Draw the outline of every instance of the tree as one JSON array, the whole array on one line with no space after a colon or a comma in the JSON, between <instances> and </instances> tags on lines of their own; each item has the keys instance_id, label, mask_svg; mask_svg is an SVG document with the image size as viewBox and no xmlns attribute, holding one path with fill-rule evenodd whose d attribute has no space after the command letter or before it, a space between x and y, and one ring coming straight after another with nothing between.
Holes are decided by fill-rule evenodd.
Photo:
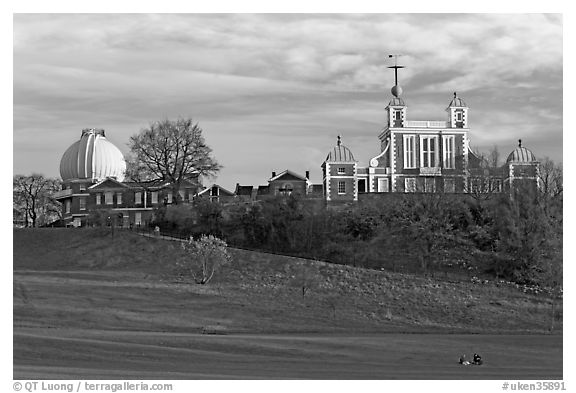
<instances>
[{"instance_id":1,"label":"tree","mask_svg":"<svg viewBox=\"0 0 576 393\"><path fill-rule=\"evenodd\" d=\"M142 130L137 134L131 137L129 143L131 154L127 161L127 177L144 185L160 182L170 182L175 203L180 201L179 189L185 181L197 181L198 176L213 176L222 168L211 155L212 150L205 142L201 128L190 119L180 119L175 121L165 120L153 123L147 128Z\"/></svg>"},{"instance_id":2,"label":"tree","mask_svg":"<svg viewBox=\"0 0 576 393\"><path fill-rule=\"evenodd\" d=\"M563 169L561 164L557 164L552 160L546 157L541 161L539 173L539 180L542 193L549 198L555 198L563 194Z\"/></svg>"},{"instance_id":3,"label":"tree","mask_svg":"<svg viewBox=\"0 0 576 393\"><path fill-rule=\"evenodd\" d=\"M302 296L304 298L306 293L311 289L318 287L323 278L317 265L301 262L293 265L287 265L285 269L290 278L289 284L301 290Z\"/></svg>"},{"instance_id":4,"label":"tree","mask_svg":"<svg viewBox=\"0 0 576 393\"><path fill-rule=\"evenodd\" d=\"M53 193L59 190L60 183L57 179L47 178L40 174L32 174L28 176L22 175L13 176L13 205L15 212L19 212L24 218L25 226L30 226L35 227L39 224L46 224L59 218L61 210L58 203L52 197Z\"/></svg>"},{"instance_id":5,"label":"tree","mask_svg":"<svg viewBox=\"0 0 576 393\"><path fill-rule=\"evenodd\" d=\"M191 276L198 284L207 284L221 267L230 263L232 259L227 250L227 245L225 241L211 235L208 236L202 235L200 239L196 241L191 237L188 241L182 243L182 247L186 255L177 262L177 267L183 275Z\"/></svg>"}]
</instances>

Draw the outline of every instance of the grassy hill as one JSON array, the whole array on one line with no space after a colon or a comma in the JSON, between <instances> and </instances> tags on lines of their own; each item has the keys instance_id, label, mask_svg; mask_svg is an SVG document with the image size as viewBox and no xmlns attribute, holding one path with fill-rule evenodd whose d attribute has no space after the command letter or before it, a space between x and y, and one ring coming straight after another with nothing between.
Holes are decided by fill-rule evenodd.
<instances>
[{"instance_id":1,"label":"grassy hill","mask_svg":"<svg viewBox=\"0 0 576 393\"><path fill-rule=\"evenodd\" d=\"M99 229L37 229L39 230L14 230L14 327L87 327L105 329L136 329L144 331L253 333L362 332L547 333L551 322L551 300L545 295L527 294L510 284L493 282L487 283L457 282L383 271L377 271L241 250L231 250L234 260L207 285L200 285L178 278L174 269L175 261L183 256L179 243L143 237L131 232ZM303 266L316 266L317 274L311 287L303 297L297 278ZM562 327L560 306L554 328L560 333Z\"/></svg>"}]
</instances>

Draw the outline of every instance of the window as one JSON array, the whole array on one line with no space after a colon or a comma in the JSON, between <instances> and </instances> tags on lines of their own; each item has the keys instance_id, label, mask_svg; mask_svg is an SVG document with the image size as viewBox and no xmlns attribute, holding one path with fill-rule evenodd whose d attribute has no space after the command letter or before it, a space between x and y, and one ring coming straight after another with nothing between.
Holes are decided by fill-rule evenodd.
<instances>
[{"instance_id":1,"label":"window","mask_svg":"<svg viewBox=\"0 0 576 393\"><path fill-rule=\"evenodd\" d=\"M339 181L338 184L338 193L341 194L345 194L346 192L346 183L343 181Z\"/></svg>"},{"instance_id":2,"label":"window","mask_svg":"<svg viewBox=\"0 0 576 393\"><path fill-rule=\"evenodd\" d=\"M463 113L459 111L456 114L456 120L458 121L462 121L463 119Z\"/></svg>"},{"instance_id":3,"label":"window","mask_svg":"<svg viewBox=\"0 0 576 393\"><path fill-rule=\"evenodd\" d=\"M140 192L136 192L135 195L135 204L142 204L142 193Z\"/></svg>"},{"instance_id":4,"label":"window","mask_svg":"<svg viewBox=\"0 0 576 393\"><path fill-rule=\"evenodd\" d=\"M420 167L438 167L437 156L437 136L422 136L420 140Z\"/></svg>"},{"instance_id":5,"label":"window","mask_svg":"<svg viewBox=\"0 0 576 393\"><path fill-rule=\"evenodd\" d=\"M183 202L185 199L185 191L183 190L180 190L179 192L180 198Z\"/></svg>"},{"instance_id":6,"label":"window","mask_svg":"<svg viewBox=\"0 0 576 393\"><path fill-rule=\"evenodd\" d=\"M122 193L118 192L120 193L117 193L117 204L120 205L123 203L122 200Z\"/></svg>"},{"instance_id":7,"label":"window","mask_svg":"<svg viewBox=\"0 0 576 393\"><path fill-rule=\"evenodd\" d=\"M443 136L443 167L447 169L455 169L455 138L452 134L451 136Z\"/></svg>"},{"instance_id":8,"label":"window","mask_svg":"<svg viewBox=\"0 0 576 393\"><path fill-rule=\"evenodd\" d=\"M502 180L500 179L493 179L492 182L492 186L491 191L497 193L503 192L502 191Z\"/></svg>"},{"instance_id":9,"label":"window","mask_svg":"<svg viewBox=\"0 0 576 393\"><path fill-rule=\"evenodd\" d=\"M151 203L153 204L157 204L158 202L158 192L152 192L151 195Z\"/></svg>"},{"instance_id":10,"label":"window","mask_svg":"<svg viewBox=\"0 0 576 393\"><path fill-rule=\"evenodd\" d=\"M141 226L142 220L142 213L140 212L136 212L135 215L135 225L137 226Z\"/></svg>"},{"instance_id":11,"label":"window","mask_svg":"<svg viewBox=\"0 0 576 393\"><path fill-rule=\"evenodd\" d=\"M435 192L435 178L431 177L425 177L424 180L424 191L427 193L431 193Z\"/></svg>"},{"instance_id":12,"label":"window","mask_svg":"<svg viewBox=\"0 0 576 393\"><path fill-rule=\"evenodd\" d=\"M454 193L455 191L455 180L453 179L445 178L444 181L444 192L447 193Z\"/></svg>"},{"instance_id":13,"label":"window","mask_svg":"<svg viewBox=\"0 0 576 393\"><path fill-rule=\"evenodd\" d=\"M404 168L416 168L415 157L415 135L404 135L403 139L404 155Z\"/></svg>"},{"instance_id":14,"label":"window","mask_svg":"<svg viewBox=\"0 0 576 393\"><path fill-rule=\"evenodd\" d=\"M173 197L173 196L172 192L168 192L167 195L167 203L172 203Z\"/></svg>"},{"instance_id":15,"label":"window","mask_svg":"<svg viewBox=\"0 0 576 393\"><path fill-rule=\"evenodd\" d=\"M71 207L71 202L69 199L65 201L65 209L66 213L70 213Z\"/></svg>"},{"instance_id":16,"label":"window","mask_svg":"<svg viewBox=\"0 0 576 393\"><path fill-rule=\"evenodd\" d=\"M416 192L416 179L414 178L405 178L405 192Z\"/></svg>"},{"instance_id":17,"label":"window","mask_svg":"<svg viewBox=\"0 0 576 393\"><path fill-rule=\"evenodd\" d=\"M86 185L84 184L80 184L80 192L85 191L86 189Z\"/></svg>"},{"instance_id":18,"label":"window","mask_svg":"<svg viewBox=\"0 0 576 393\"><path fill-rule=\"evenodd\" d=\"M345 174L346 171L344 167L338 167L338 174Z\"/></svg>"},{"instance_id":19,"label":"window","mask_svg":"<svg viewBox=\"0 0 576 393\"><path fill-rule=\"evenodd\" d=\"M389 192L389 183L387 178L383 178L385 179L378 179L378 192Z\"/></svg>"},{"instance_id":20,"label":"window","mask_svg":"<svg viewBox=\"0 0 576 393\"><path fill-rule=\"evenodd\" d=\"M400 111L395 111L394 114L394 127L402 127L402 112Z\"/></svg>"},{"instance_id":21,"label":"window","mask_svg":"<svg viewBox=\"0 0 576 393\"><path fill-rule=\"evenodd\" d=\"M96 204L99 205L101 204L101 195L102 197L101 193L97 193L96 196Z\"/></svg>"},{"instance_id":22,"label":"window","mask_svg":"<svg viewBox=\"0 0 576 393\"><path fill-rule=\"evenodd\" d=\"M81 197L80 199L79 197L79 209L82 210L86 210L86 199L85 197Z\"/></svg>"},{"instance_id":23,"label":"window","mask_svg":"<svg viewBox=\"0 0 576 393\"><path fill-rule=\"evenodd\" d=\"M110 205L114 204L113 203L113 193L111 192L107 192L103 195L105 195L105 204Z\"/></svg>"}]
</instances>

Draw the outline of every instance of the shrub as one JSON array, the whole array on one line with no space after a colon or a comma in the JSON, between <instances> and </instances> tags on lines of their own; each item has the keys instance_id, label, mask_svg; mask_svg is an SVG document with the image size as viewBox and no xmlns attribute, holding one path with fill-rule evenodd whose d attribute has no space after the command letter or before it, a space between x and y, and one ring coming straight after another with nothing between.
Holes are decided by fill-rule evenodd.
<instances>
[{"instance_id":1,"label":"shrub","mask_svg":"<svg viewBox=\"0 0 576 393\"><path fill-rule=\"evenodd\" d=\"M222 267L230 263L232 259L228 252L226 242L218 238L211 235L202 235L199 240L195 240L191 237L188 241L182 243L182 247L185 252L185 256L176 263L180 274L191 277L199 284L205 284L209 282L217 271Z\"/></svg>"}]
</instances>

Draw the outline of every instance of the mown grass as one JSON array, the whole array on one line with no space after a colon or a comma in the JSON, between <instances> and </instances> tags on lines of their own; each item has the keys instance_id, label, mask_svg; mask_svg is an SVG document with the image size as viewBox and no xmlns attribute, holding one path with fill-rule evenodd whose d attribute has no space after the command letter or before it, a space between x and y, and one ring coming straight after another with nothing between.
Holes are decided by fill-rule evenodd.
<instances>
[{"instance_id":1,"label":"mown grass","mask_svg":"<svg viewBox=\"0 0 576 393\"><path fill-rule=\"evenodd\" d=\"M61 317L43 320L44 324L93 324L106 321L107 326L144 326L151 323L150 329L159 328L187 332L190 328L245 332L340 332L345 331L416 332L527 333L547 333L551 324L551 299L544 294L536 295L523 293L513 286L494 282L484 284L365 269L241 250L232 249L233 263L217 274L209 284L203 286L178 277L174 269L177 258L186 258L177 242L143 237L131 232L106 229L40 229L42 230L14 230L15 308L15 322L32 323L34 318L23 305L37 303L38 313L51 314L54 303L43 310L35 296L48 287L54 288L49 296L61 297L60 303L70 306ZM303 297L298 273L302 266L315 266L314 279ZM562 332L561 305L555 323L556 332ZM142 301L140 309L128 311L124 306ZM101 309L101 314L84 312L87 306ZM92 287L75 284L97 282ZM46 272L42 279L37 272Z\"/></svg>"}]
</instances>

